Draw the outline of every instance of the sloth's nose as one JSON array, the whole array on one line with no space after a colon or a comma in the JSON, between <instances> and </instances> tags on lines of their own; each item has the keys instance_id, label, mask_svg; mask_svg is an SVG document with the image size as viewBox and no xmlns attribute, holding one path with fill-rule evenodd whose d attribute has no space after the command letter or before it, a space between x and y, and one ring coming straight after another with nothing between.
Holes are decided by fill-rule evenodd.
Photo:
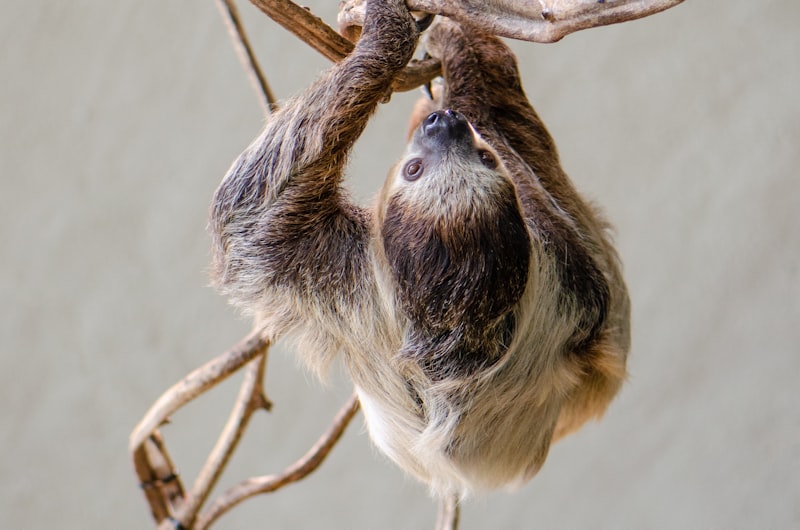
<instances>
[{"instance_id":1,"label":"sloth's nose","mask_svg":"<svg viewBox=\"0 0 800 530\"><path fill-rule=\"evenodd\" d=\"M471 132L466 118L461 114L450 109L437 111L429 115L423 122L421 128L424 137L443 147L449 145L454 142L461 142L468 139L471 141Z\"/></svg>"}]
</instances>

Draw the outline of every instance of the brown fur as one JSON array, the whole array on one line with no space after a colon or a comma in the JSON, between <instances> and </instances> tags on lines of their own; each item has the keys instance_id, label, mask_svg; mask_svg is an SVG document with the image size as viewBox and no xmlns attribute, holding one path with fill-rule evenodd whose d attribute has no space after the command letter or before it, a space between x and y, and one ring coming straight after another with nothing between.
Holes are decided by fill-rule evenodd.
<instances>
[{"instance_id":1,"label":"brown fur","mask_svg":"<svg viewBox=\"0 0 800 530\"><path fill-rule=\"evenodd\" d=\"M443 19L430 30L426 47L443 62L444 85L435 102L422 102L412 116L413 133L405 156L389 175L373 211L352 206L341 187L342 170L351 147L415 48L418 31L401 0L369 1L364 32L352 55L321 77L306 92L286 105L234 164L215 195L210 224L214 242L214 275L219 288L254 316L270 339L293 334L307 363L320 374L337 353L342 353L360 396L372 439L390 458L442 495L521 484L537 473L552 441L602 413L622 383L629 344L629 306L616 255L601 217L581 199L560 166L555 145L521 89L514 55L497 39ZM470 121L469 131L440 149L431 149L419 123L436 107L457 110ZM402 177L408 162L419 162L421 178Z\"/></svg>"}]
</instances>

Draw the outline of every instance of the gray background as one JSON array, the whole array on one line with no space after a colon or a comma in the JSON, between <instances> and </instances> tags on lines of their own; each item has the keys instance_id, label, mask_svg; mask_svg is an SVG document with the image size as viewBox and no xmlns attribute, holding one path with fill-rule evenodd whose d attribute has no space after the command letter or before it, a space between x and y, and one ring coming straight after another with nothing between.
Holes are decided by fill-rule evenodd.
<instances>
[{"instance_id":1,"label":"gray background","mask_svg":"<svg viewBox=\"0 0 800 530\"><path fill-rule=\"evenodd\" d=\"M786 1L689 2L650 19L575 34L554 45L516 44L528 93L557 140L565 166L580 188L603 205L615 225L633 301L634 340L629 381L605 418L554 447L542 473L521 491L474 500L465 508L463 528L800 528L800 218L799 145L800 3ZM127 434L157 396L180 377L238 340L250 326L206 285L209 241L204 229L210 196L229 163L259 130L264 120L211 0L54 2L3 0L0 18L0 308L0 528L149 528L152 524L127 456ZM220 521L219 528L431 528L436 510L422 489L372 450L359 418L321 470L303 483L247 503ZM266 383L275 413L258 415L223 481L224 487L243 477L277 470L306 450L350 391L340 375L323 387L301 369L289 351L274 350ZM242 1L247 25L276 93L285 98L307 84L326 62ZM226 416L238 384L237 377L178 414L163 432L185 478L192 478ZM402 148L405 117L417 94L395 97L370 126L351 165L353 194L368 201ZM319 0L314 10L332 22L337 2Z\"/></svg>"}]
</instances>

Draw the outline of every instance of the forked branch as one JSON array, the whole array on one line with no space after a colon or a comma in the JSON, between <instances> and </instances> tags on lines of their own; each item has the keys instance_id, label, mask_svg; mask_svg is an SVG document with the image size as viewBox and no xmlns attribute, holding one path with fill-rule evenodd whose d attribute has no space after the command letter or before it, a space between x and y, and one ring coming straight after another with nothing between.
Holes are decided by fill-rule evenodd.
<instances>
[{"instance_id":1,"label":"forked branch","mask_svg":"<svg viewBox=\"0 0 800 530\"><path fill-rule=\"evenodd\" d=\"M235 447L253 410L267 406L261 387L268 344L258 332L253 332L239 343L215 359L195 370L161 396L142 419L130 436L130 448L136 472L155 520L160 523L171 520L175 520L188 527L216 481ZM187 498L184 488L158 429L176 411L206 391L224 380L248 362L253 363L244 381L237 404L217 443L192 488L191 493Z\"/></svg>"},{"instance_id":2,"label":"forked branch","mask_svg":"<svg viewBox=\"0 0 800 530\"><path fill-rule=\"evenodd\" d=\"M359 409L359 402L357 397L354 393L337 414L329 428L303 457L288 467L280 474L249 478L234 486L222 494L198 517L194 527L197 530L203 530L207 528L222 515L232 508L250 497L260 494L272 492L289 484L301 480L317 469L338 441L347 426Z\"/></svg>"},{"instance_id":3,"label":"forked branch","mask_svg":"<svg viewBox=\"0 0 800 530\"><path fill-rule=\"evenodd\" d=\"M247 479L229 490L216 499L206 511L201 510L235 450L254 412L260 409L269 409L271 405L264 395L263 387L268 345L258 332L253 332L241 342L217 358L195 370L161 396L132 433L130 446L136 472L154 518L161 529L180 528L206 529L219 517L244 500L257 494L271 492L303 478L314 471L328 455L359 408L357 397L353 395L336 416L332 424L306 455L279 474ZM247 363L247 370L230 417L187 495L158 428L170 415L241 368Z\"/></svg>"},{"instance_id":4,"label":"forked branch","mask_svg":"<svg viewBox=\"0 0 800 530\"><path fill-rule=\"evenodd\" d=\"M254 331L233 347L215 359L196 369L164 393L152 406L131 434L129 447L132 452L141 446L148 437L177 410L231 375L248 362L260 354L265 354L268 347L268 342L262 338L260 333Z\"/></svg>"}]
</instances>

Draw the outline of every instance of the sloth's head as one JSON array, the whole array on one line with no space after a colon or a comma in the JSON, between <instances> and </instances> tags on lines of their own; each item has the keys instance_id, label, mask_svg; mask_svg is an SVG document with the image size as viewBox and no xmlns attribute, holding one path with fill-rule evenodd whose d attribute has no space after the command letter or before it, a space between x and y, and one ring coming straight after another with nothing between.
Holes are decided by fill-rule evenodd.
<instances>
[{"instance_id":1,"label":"sloth's head","mask_svg":"<svg viewBox=\"0 0 800 530\"><path fill-rule=\"evenodd\" d=\"M380 236L391 273L395 282L402 309L420 331L433 337L454 332L476 336L467 338L472 341L484 341L486 332L507 316L519 300L527 282L531 245L516 190L502 161L495 150L481 137L460 113L443 109L427 116L414 134L402 159L389 174L381 196L378 215Z\"/></svg>"},{"instance_id":2,"label":"sloth's head","mask_svg":"<svg viewBox=\"0 0 800 530\"><path fill-rule=\"evenodd\" d=\"M496 152L474 129L462 114L449 109L437 111L427 116L414 133L401 160L390 172L384 190L383 201L395 199L423 213L431 213L439 217L453 215L458 217L461 210L472 210L491 209L497 206L518 203L506 169Z\"/></svg>"}]
</instances>

